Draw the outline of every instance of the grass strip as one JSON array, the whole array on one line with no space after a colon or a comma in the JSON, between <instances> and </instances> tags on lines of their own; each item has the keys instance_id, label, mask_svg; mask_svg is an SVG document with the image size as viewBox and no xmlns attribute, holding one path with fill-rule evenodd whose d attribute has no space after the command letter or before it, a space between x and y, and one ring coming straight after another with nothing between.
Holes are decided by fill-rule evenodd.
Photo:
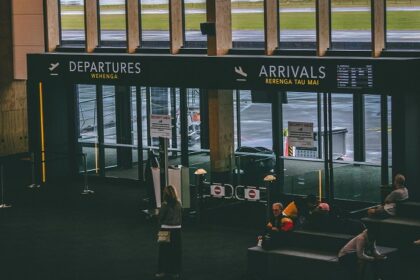
<instances>
[{"instance_id":1,"label":"grass strip","mask_svg":"<svg viewBox=\"0 0 420 280\"><path fill-rule=\"evenodd\" d=\"M333 30L370 30L371 26L370 14L367 12L335 12L332 17L332 26ZM400 12L396 11L387 13L388 30L420 30L420 11L410 11ZM315 29L315 13L282 13L280 16L280 23L281 29L299 30L310 29ZM245 13L243 14L232 14L232 26L233 30L256 30L263 29L263 13ZM144 30L168 30L169 26L168 24L169 20L168 14L146 14L142 16L142 25ZM101 18L101 28L109 30L125 30L125 15L103 15ZM66 15L62 17L62 23L63 29L83 29L84 21L82 15ZM205 14L190 14L186 16L186 30L199 30L200 23L206 21Z\"/></svg>"}]
</instances>

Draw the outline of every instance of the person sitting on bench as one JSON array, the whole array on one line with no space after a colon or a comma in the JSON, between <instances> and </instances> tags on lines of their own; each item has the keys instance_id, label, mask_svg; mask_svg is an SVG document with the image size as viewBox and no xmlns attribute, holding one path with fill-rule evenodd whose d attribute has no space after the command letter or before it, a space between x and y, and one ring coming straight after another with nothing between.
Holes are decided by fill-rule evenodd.
<instances>
[{"instance_id":1,"label":"person sitting on bench","mask_svg":"<svg viewBox=\"0 0 420 280\"><path fill-rule=\"evenodd\" d=\"M315 195L311 194L305 198L306 207L305 205L306 212L302 218L300 219L302 223L302 228L313 229L317 229L321 230L325 228L329 223L329 214L330 208L329 204L324 202L320 202Z\"/></svg>"},{"instance_id":2,"label":"person sitting on bench","mask_svg":"<svg viewBox=\"0 0 420 280\"><path fill-rule=\"evenodd\" d=\"M320 203L317 199L315 195L311 194L303 198L298 198L293 201L289 203L283 211L283 215L293 219L296 227L303 227L303 225L309 221L307 225L312 224L316 224L318 220L324 220L330 209L328 203Z\"/></svg>"},{"instance_id":3,"label":"person sitting on bench","mask_svg":"<svg viewBox=\"0 0 420 280\"><path fill-rule=\"evenodd\" d=\"M377 251L376 246L376 241L377 231L372 229L366 229L361 233L348 242L338 253L339 263L345 267L350 274L350 279L364 279L364 272L366 264L370 262L373 264L373 271L375 279L381 279L378 277L379 271L375 261L380 260L386 259L386 256L382 255Z\"/></svg>"},{"instance_id":4,"label":"person sitting on bench","mask_svg":"<svg viewBox=\"0 0 420 280\"><path fill-rule=\"evenodd\" d=\"M273 214L271 218L268 222L266 226L265 234L258 237L259 241L263 249L273 249L283 244L288 240L289 232L293 230L293 221L289 218L282 214L283 209L283 205L278 202L272 205L272 214Z\"/></svg>"},{"instance_id":5,"label":"person sitting on bench","mask_svg":"<svg viewBox=\"0 0 420 280\"><path fill-rule=\"evenodd\" d=\"M384 204L368 210L368 215L371 217L386 218L391 216L395 216L396 214L397 203L408 199L409 197L408 190L405 186L405 177L401 174L397 174L394 179L394 189L385 199Z\"/></svg>"}]
</instances>

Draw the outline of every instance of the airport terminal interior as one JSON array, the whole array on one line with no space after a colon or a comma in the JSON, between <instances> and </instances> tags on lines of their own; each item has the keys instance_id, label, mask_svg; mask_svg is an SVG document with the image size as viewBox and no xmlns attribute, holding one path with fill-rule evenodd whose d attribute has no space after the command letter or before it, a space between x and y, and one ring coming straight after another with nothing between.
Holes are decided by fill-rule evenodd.
<instances>
[{"instance_id":1,"label":"airport terminal interior","mask_svg":"<svg viewBox=\"0 0 420 280\"><path fill-rule=\"evenodd\" d=\"M420 112L420 0L0 0L0 279L189 279L193 280L210 279L389 279L416 280L420 279ZM174 187L182 206L182 252L164 260L170 263L182 262L179 273L160 273L158 266L164 244L158 241L167 184ZM354 268L343 265L341 249L366 233L375 234L377 251L357 248ZM280 235L271 233L277 201L286 207L280 216L293 224L293 229L283 232L276 247L266 247ZM409 195L395 200L395 193L405 188ZM294 205L297 211L289 214L286 205ZM383 209L382 215L375 216L372 209Z\"/></svg>"}]
</instances>

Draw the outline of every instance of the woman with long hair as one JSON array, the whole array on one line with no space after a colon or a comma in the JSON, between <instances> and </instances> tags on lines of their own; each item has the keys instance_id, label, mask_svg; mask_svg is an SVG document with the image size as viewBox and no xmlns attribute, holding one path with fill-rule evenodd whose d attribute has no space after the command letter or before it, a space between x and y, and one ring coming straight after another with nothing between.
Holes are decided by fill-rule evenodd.
<instances>
[{"instance_id":1,"label":"woman with long hair","mask_svg":"<svg viewBox=\"0 0 420 280\"><path fill-rule=\"evenodd\" d=\"M161 278L167 275L171 276L173 278L179 278L181 270L181 260L182 256L181 245L181 234L182 212L182 207L177 195L175 188L170 184L163 189L163 200L159 214L159 221L160 227L159 236L159 247L158 270L156 277Z\"/></svg>"}]
</instances>

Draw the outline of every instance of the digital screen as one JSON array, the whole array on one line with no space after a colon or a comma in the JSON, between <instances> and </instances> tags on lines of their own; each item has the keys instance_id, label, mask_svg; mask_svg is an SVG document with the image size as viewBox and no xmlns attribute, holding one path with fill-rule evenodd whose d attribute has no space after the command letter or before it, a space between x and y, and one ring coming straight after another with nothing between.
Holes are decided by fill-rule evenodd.
<instances>
[{"instance_id":1,"label":"digital screen","mask_svg":"<svg viewBox=\"0 0 420 280\"><path fill-rule=\"evenodd\" d=\"M356 66L346 65L337 65L337 88L349 88L358 89L369 88L373 88L373 66L371 65Z\"/></svg>"}]
</instances>

